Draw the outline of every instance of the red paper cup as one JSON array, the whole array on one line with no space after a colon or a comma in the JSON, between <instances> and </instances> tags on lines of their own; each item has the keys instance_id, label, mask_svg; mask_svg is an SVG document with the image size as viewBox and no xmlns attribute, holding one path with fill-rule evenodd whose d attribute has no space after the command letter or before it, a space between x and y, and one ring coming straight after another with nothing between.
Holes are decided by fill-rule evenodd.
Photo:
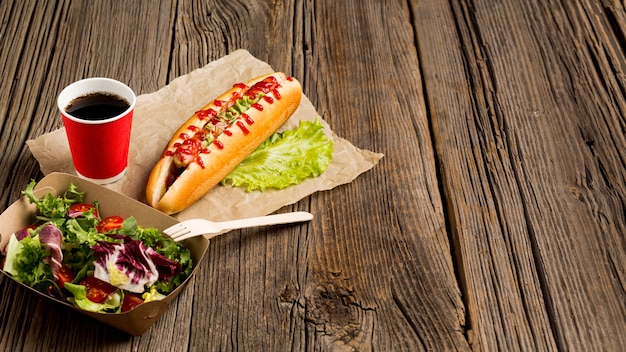
<instances>
[{"instance_id":1,"label":"red paper cup","mask_svg":"<svg viewBox=\"0 0 626 352\"><path fill-rule=\"evenodd\" d=\"M58 105L66 131L73 162L78 176L99 184L113 183L123 177L127 169L133 112L136 100L135 93L126 85L113 79L97 77L85 79L72 83L61 92L58 98ZM121 97L128 103L128 108L121 112L112 116L108 115L97 120L85 116L79 117L78 113L67 113L68 106L78 98L90 95L95 93L99 93Z\"/></svg>"}]
</instances>

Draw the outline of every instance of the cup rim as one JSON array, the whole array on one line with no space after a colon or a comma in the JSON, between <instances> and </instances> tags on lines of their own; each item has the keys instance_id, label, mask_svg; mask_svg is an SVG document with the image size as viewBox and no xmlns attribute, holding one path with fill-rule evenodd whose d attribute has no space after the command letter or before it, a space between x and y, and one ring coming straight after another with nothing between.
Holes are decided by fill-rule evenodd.
<instances>
[{"instance_id":1,"label":"cup rim","mask_svg":"<svg viewBox=\"0 0 626 352\"><path fill-rule=\"evenodd\" d=\"M103 77L92 77L79 80L72 83L65 87L59 94L57 100L57 106L63 117L82 124L94 124L92 125L104 124L116 121L128 115L134 109L136 102L136 95L130 87L123 83L114 79ZM72 100L85 95L98 92L104 92L119 95L128 100L129 100L129 107L121 113L111 118L100 120L89 120L78 118L65 111L65 109ZM89 86L97 82L104 83L110 87L115 87L115 89L83 89L81 94L69 94L74 89L80 89L76 87Z\"/></svg>"}]
</instances>

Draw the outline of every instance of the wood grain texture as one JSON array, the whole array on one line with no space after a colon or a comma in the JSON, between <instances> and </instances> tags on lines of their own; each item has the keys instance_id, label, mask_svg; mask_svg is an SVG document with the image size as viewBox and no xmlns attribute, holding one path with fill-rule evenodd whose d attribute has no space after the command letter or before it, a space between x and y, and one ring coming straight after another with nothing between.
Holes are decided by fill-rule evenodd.
<instances>
[{"instance_id":1,"label":"wood grain texture","mask_svg":"<svg viewBox=\"0 0 626 352\"><path fill-rule=\"evenodd\" d=\"M205 311L219 321L224 319L241 321L240 333L225 340L228 335L235 334L225 322L220 329L208 324L197 330L198 336L210 340L209 345L221 349L236 340L236 348L270 350L283 349L286 340L288 349L413 349L418 346L431 349L445 344L467 346L459 327L459 318L463 319L462 304L454 276L440 204L423 203L424 211L411 211L421 207L411 192L421 193L418 198L439 199L435 176L403 165L407 187L384 190L372 186L384 182L385 169L364 176L352 185L329 194L313 195L310 201L297 204L295 208L313 211L323 224L315 224L304 233L264 237L253 231L244 232L241 238L232 237L215 240L209 255L210 266L227 269L214 271L217 286L208 286L213 298L210 305L195 307L197 315ZM386 9L381 5L362 11L364 6L334 4L303 4L304 8L293 10L294 5L275 3L266 8L247 7L243 4L232 3L224 8L210 10L210 16L196 13L192 15L221 25L228 20L217 16L232 17L239 16L235 22L256 24L242 27L242 42L226 43L227 48L244 47L277 69L302 77L305 92L335 131L358 145L361 137L364 145L390 155L397 163L407 148L393 145L401 140L410 140L414 122L394 118L392 127L380 123L385 113L402 116L403 103L397 103L386 112L380 110L376 99L363 99L369 89L381 85L390 86L390 78L368 67L370 54L361 50L376 41L383 43L387 40L364 13L379 19L378 13ZM185 41L201 48L211 45L214 31L207 29L209 21L203 21L202 31L191 29L192 23L182 22ZM421 125L422 152L416 151L416 158L433 163L425 114L422 110L415 122ZM420 306L419 299L448 311L444 321L434 321L408 307ZM417 282L413 279L422 275L424 271L438 273L441 282L415 297ZM416 102L408 106L422 107L419 83L409 77L405 87L413 87L414 94L400 90L396 99ZM415 224L424 222L410 217L431 217L438 221L420 234ZM426 257L416 259L412 256L420 245L436 247ZM388 10L390 16L406 20L406 8L396 6ZM393 134L403 130L407 137L378 140L377 134ZM415 52L398 45L412 56L397 55L397 59L416 61ZM240 255L214 253L222 245ZM385 61L376 63L386 67L393 65L393 58L385 54ZM305 62L298 57L299 49L310 52ZM373 49L380 53L397 48L379 46ZM404 222L389 229L385 225L398 219ZM392 252L381 257L378 248L388 248ZM390 197L406 200L408 204L395 204ZM426 293L432 289L443 292L435 297ZM414 329L423 329L423 337L417 337ZM293 41L296 34L303 36L303 42ZM426 181L412 175L424 175L430 184L423 185ZM268 331L267 336L258 337L258 331ZM269 31L260 36L258 28L265 28ZM421 327L412 326L415 319L420 320ZM294 13L305 13L306 17L294 17ZM267 11L266 15L260 15L253 10ZM393 191L410 193L406 197ZM183 19L191 17L190 13L179 17ZM232 291L241 293L233 298Z\"/></svg>"},{"instance_id":2,"label":"wood grain texture","mask_svg":"<svg viewBox=\"0 0 626 352\"><path fill-rule=\"evenodd\" d=\"M312 236L314 241L323 241L314 248L329 248L318 252L311 260L321 282L328 281L317 295L332 294L342 287L337 285L345 279L350 299L355 299L365 314L370 314L373 349L392 350L400 348L415 349L465 349L467 345L462 331L464 313L459 290L455 279L434 165L432 146L422 91L421 79L417 70L395 70L394 67L419 67L406 7L396 2L316 5L314 33L318 33L311 47L314 62L310 65L318 70L319 78L313 91L319 92L316 98L318 109L337 132L358 146L371 148L385 154L385 158L376 168L342 189L315 197L323 219L330 221ZM440 310L441 314L428 314L431 309Z\"/></svg>"},{"instance_id":3,"label":"wood grain texture","mask_svg":"<svg viewBox=\"0 0 626 352\"><path fill-rule=\"evenodd\" d=\"M618 349L625 344L620 333L626 325L624 305L624 153L623 91L620 86L623 51L619 44L624 34L614 32L610 18L623 16L623 9L616 9L614 16L606 16L600 3L588 2L568 6L558 2L523 1L515 4L474 1L462 1L440 6L431 6L415 20L433 128L451 224L457 262L469 313L468 336L473 349L488 350ZM419 20L428 16L444 18L443 31L434 32ZM461 42L457 50L440 46L441 42Z\"/></svg>"},{"instance_id":4,"label":"wood grain texture","mask_svg":"<svg viewBox=\"0 0 626 352\"><path fill-rule=\"evenodd\" d=\"M0 276L0 350L163 351L243 350L247 351L594 350L618 350L625 345L626 309L626 157L625 82L626 13L620 1L501 0L317 1L306 0L258 1L184 0L169 2L90 1L0 2L0 123L2 210L13 202L30 179L43 176L24 141L61 127L55 103L58 92L71 81L90 76L107 76L126 82L139 94L154 92L174 79L240 48L301 81L306 95L335 132L358 147L385 153L378 165L349 184L315 194L281 211L308 210L317 216L309 225L242 230L214 239L196 277L167 313L144 336L131 337L35 296Z\"/></svg>"}]
</instances>

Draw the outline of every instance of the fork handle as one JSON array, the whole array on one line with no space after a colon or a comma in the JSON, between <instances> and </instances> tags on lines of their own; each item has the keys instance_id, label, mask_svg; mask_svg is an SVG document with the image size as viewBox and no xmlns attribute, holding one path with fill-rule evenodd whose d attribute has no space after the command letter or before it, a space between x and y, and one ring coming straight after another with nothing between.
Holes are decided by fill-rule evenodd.
<instances>
[{"instance_id":1,"label":"fork handle","mask_svg":"<svg viewBox=\"0 0 626 352\"><path fill-rule=\"evenodd\" d=\"M309 221L313 219L313 215L308 212L294 212L277 214L234 220L220 222L219 224L223 231L252 227L270 225L286 224L291 223Z\"/></svg>"}]
</instances>

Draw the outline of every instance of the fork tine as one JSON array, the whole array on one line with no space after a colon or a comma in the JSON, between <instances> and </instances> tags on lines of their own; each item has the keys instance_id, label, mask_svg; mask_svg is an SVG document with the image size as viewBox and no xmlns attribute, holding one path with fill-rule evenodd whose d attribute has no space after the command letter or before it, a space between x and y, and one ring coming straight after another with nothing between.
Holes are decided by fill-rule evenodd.
<instances>
[{"instance_id":1,"label":"fork tine","mask_svg":"<svg viewBox=\"0 0 626 352\"><path fill-rule=\"evenodd\" d=\"M188 231L188 232L175 235L177 236L172 238L175 242L179 242L185 240L189 238L196 237L198 233L194 233L190 231Z\"/></svg>"},{"instance_id":2,"label":"fork tine","mask_svg":"<svg viewBox=\"0 0 626 352\"><path fill-rule=\"evenodd\" d=\"M174 239L189 232L189 230L183 223L179 223L177 224L172 226L162 231L165 233L165 234Z\"/></svg>"},{"instance_id":3,"label":"fork tine","mask_svg":"<svg viewBox=\"0 0 626 352\"><path fill-rule=\"evenodd\" d=\"M171 234L169 233L175 232L181 228L184 228L184 225L180 222L176 224L171 226L166 229L163 230L164 233Z\"/></svg>"},{"instance_id":4,"label":"fork tine","mask_svg":"<svg viewBox=\"0 0 626 352\"><path fill-rule=\"evenodd\" d=\"M180 240L180 237L183 236L190 234L192 232L188 229L180 229L179 231L175 232L170 235L171 238L177 241Z\"/></svg>"}]
</instances>

